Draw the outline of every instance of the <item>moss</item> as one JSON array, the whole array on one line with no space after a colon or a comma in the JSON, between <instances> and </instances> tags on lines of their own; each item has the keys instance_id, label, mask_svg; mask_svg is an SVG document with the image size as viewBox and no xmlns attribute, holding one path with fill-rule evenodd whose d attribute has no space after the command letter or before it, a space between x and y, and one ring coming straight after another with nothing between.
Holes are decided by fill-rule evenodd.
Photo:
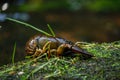
<instances>
[{"instance_id":1,"label":"moss","mask_svg":"<svg viewBox=\"0 0 120 80\"><path fill-rule=\"evenodd\" d=\"M92 54L96 56L90 59L83 60L82 61L80 57L73 57L75 58L67 57L58 58L54 57L50 58L50 59L38 57L39 58L25 60L17 63L16 62L14 66L12 65L6 65L1 67L0 70L1 70L0 75L0 79L7 80L11 79L10 80L14 79L19 80L24 80L28 79L33 80L47 79L51 80L58 79L56 80L70 79L74 80L78 79L85 80L116 80L120 79L120 58L120 41L115 41L117 42L108 43L104 43L100 44L96 43L92 43L80 44L82 47Z\"/></svg>"}]
</instances>

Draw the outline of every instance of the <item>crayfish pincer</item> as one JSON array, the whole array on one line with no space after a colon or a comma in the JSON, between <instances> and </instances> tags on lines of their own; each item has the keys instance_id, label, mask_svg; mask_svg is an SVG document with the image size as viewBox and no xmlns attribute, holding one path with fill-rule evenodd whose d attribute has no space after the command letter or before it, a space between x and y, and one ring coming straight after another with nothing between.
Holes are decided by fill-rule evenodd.
<instances>
[{"instance_id":1,"label":"crayfish pincer","mask_svg":"<svg viewBox=\"0 0 120 80\"><path fill-rule=\"evenodd\" d=\"M83 55L83 56L87 56L87 58L89 58L93 57L93 55L89 53L83 49L82 49L76 45L72 42L62 38L49 36L42 35L38 35L33 37L27 42L26 46L25 51L26 49L26 54L32 56L32 57L36 57L45 53L47 53L48 57L49 57L53 54L59 57L59 56L63 56L66 52L68 56L70 52L75 53L77 53Z\"/></svg>"}]
</instances>

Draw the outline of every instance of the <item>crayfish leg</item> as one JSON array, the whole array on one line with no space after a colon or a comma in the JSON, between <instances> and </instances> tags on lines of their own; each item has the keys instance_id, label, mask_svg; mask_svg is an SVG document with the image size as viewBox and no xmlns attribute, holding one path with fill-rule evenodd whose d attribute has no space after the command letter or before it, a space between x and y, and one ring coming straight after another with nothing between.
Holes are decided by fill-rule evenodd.
<instances>
[{"instance_id":1,"label":"crayfish leg","mask_svg":"<svg viewBox=\"0 0 120 80\"><path fill-rule=\"evenodd\" d=\"M63 54L65 50L67 47L67 45L65 44L61 44L57 49L57 57L58 57Z\"/></svg>"},{"instance_id":2,"label":"crayfish leg","mask_svg":"<svg viewBox=\"0 0 120 80\"><path fill-rule=\"evenodd\" d=\"M32 55L33 58L38 57L40 54L41 56L42 50L40 49L36 49L35 53Z\"/></svg>"}]
</instances>

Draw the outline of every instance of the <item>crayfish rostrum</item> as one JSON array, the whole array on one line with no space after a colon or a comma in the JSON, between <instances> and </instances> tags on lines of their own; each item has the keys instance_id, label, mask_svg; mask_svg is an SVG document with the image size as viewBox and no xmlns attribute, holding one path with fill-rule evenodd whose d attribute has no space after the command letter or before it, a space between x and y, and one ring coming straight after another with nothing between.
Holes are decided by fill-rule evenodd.
<instances>
[{"instance_id":1,"label":"crayfish rostrum","mask_svg":"<svg viewBox=\"0 0 120 80\"><path fill-rule=\"evenodd\" d=\"M67 53L67 55L71 55L68 53L76 53L80 54L84 56L87 56L87 58L90 58L94 56L83 49L74 44L74 43L63 38L48 36L42 35L38 35L33 37L27 42L26 46L25 50L26 48L26 53L27 55L31 55L32 57L36 57L44 53L47 53L48 54L48 58L49 57L53 54L59 57L60 56L62 56Z\"/></svg>"}]
</instances>

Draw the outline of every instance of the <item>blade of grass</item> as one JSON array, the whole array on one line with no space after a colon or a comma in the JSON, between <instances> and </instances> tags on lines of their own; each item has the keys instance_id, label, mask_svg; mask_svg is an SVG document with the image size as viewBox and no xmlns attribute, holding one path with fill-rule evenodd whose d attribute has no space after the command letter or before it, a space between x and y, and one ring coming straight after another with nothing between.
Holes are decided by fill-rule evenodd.
<instances>
[{"instance_id":1,"label":"blade of grass","mask_svg":"<svg viewBox=\"0 0 120 80\"><path fill-rule=\"evenodd\" d=\"M62 73L60 71L56 70L56 71L50 74L49 74L44 77L45 79L56 76L56 75L60 75Z\"/></svg>"},{"instance_id":2,"label":"blade of grass","mask_svg":"<svg viewBox=\"0 0 120 80\"><path fill-rule=\"evenodd\" d=\"M10 21L12 21L26 26L31 28L44 34L49 36L53 36L52 35L42 30L35 27L34 26L24 22L14 19L7 17L6 19Z\"/></svg>"},{"instance_id":3,"label":"blade of grass","mask_svg":"<svg viewBox=\"0 0 120 80\"><path fill-rule=\"evenodd\" d=\"M55 37L55 34L53 30L49 24L47 24L48 27L53 37Z\"/></svg>"},{"instance_id":4,"label":"blade of grass","mask_svg":"<svg viewBox=\"0 0 120 80\"><path fill-rule=\"evenodd\" d=\"M39 68L34 69L32 72L27 75L26 79L27 79L33 74L40 70L46 66L50 63L51 63L58 59L59 58L53 58L53 59L47 62L40 66L37 67Z\"/></svg>"},{"instance_id":5,"label":"blade of grass","mask_svg":"<svg viewBox=\"0 0 120 80\"><path fill-rule=\"evenodd\" d=\"M16 49L16 42L15 42L12 55L12 63L14 67L14 61Z\"/></svg>"}]
</instances>

